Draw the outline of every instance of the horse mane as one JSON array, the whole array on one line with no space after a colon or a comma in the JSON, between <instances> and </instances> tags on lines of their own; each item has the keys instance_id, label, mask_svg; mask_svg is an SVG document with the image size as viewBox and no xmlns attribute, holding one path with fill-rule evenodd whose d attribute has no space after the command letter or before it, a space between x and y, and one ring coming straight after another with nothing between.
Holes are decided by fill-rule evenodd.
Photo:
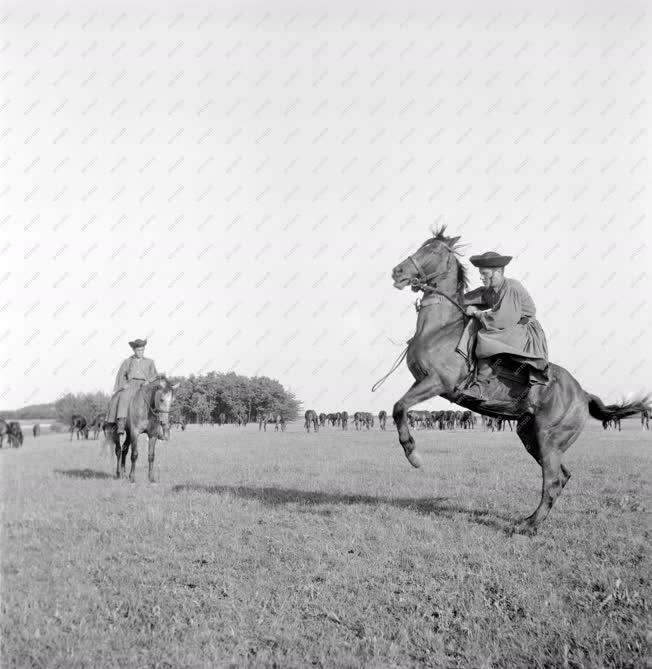
<instances>
[{"instance_id":1,"label":"horse mane","mask_svg":"<svg viewBox=\"0 0 652 669\"><path fill-rule=\"evenodd\" d=\"M165 374L159 374L156 378L145 386L147 389L148 393L152 393L159 388L164 391L172 389L172 384ZM163 382L163 385L160 383Z\"/></svg>"},{"instance_id":2,"label":"horse mane","mask_svg":"<svg viewBox=\"0 0 652 669\"><path fill-rule=\"evenodd\" d=\"M435 241L442 242L451 250L455 259L457 266L457 277L458 295L468 290L469 280L467 269L462 263L459 258L462 254L461 250L464 245L459 242L460 237L450 237L445 234L447 227L445 223L439 226L431 229L432 237L422 244L422 247L432 243Z\"/></svg>"}]
</instances>

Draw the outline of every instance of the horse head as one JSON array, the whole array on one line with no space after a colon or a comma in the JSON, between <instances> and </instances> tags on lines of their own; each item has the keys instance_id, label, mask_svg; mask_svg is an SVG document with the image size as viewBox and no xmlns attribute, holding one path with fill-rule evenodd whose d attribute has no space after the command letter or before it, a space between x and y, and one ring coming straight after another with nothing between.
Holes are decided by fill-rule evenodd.
<instances>
[{"instance_id":1,"label":"horse head","mask_svg":"<svg viewBox=\"0 0 652 669\"><path fill-rule=\"evenodd\" d=\"M392 269L392 277L395 287L400 290L411 284L414 291L423 290L424 285L435 287L449 281L449 277L454 279L458 285L457 293L466 286L466 277L464 268L456 258L457 250L455 246L460 237L445 237L445 225L433 232L433 236L429 238L412 254Z\"/></svg>"},{"instance_id":2,"label":"horse head","mask_svg":"<svg viewBox=\"0 0 652 669\"><path fill-rule=\"evenodd\" d=\"M150 404L150 411L156 415L163 429L164 438L169 440L169 416L172 402L174 398L174 393L181 383L172 384L165 375L161 375L149 385L152 392Z\"/></svg>"}]
</instances>

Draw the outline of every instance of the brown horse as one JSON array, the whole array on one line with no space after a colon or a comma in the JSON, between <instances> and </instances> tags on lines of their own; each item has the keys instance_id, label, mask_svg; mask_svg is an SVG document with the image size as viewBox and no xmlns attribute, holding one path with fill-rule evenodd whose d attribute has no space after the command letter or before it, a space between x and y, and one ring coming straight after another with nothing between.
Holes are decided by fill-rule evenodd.
<instances>
[{"instance_id":1,"label":"brown horse","mask_svg":"<svg viewBox=\"0 0 652 669\"><path fill-rule=\"evenodd\" d=\"M9 446L15 448L20 448L23 444L24 438L22 430L19 421L10 421L8 425L8 430L7 430Z\"/></svg>"},{"instance_id":2,"label":"brown horse","mask_svg":"<svg viewBox=\"0 0 652 669\"><path fill-rule=\"evenodd\" d=\"M313 426L313 432L319 432L319 421L317 413L311 409L306 411L304 417L305 419L304 426L309 434L310 430L310 427Z\"/></svg>"},{"instance_id":3,"label":"brown horse","mask_svg":"<svg viewBox=\"0 0 652 669\"><path fill-rule=\"evenodd\" d=\"M106 413L103 412L97 415L93 420L89 428L93 430L94 435L93 439L97 440L100 431L103 431L103 427L106 419Z\"/></svg>"},{"instance_id":4,"label":"brown horse","mask_svg":"<svg viewBox=\"0 0 652 669\"><path fill-rule=\"evenodd\" d=\"M385 410L381 410L378 415L380 429L385 432L386 428L387 413Z\"/></svg>"},{"instance_id":5,"label":"brown horse","mask_svg":"<svg viewBox=\"0 0 652 669\"><path fill-rule=\"evenodd\" d=\"M80 434L86 439L88 439L88 427L86 418L83 415L73 414L71 418L70 435L70 441L74 440L73 439L73 433L76 432L78 441L80 438Z\"/></svg>"},{"instance_id":6,"label":"brown horse","mask_svg":"<svg viewBox=\"0 0 652 669\"><path fill-rule=\"evenodd\" d=\"M551 382L545 386L503 378L505 390L499 399L471 400L458 390L468 376L467 361L455 351L467 320L464 314L464 291L468 285L466 271L458 259L456 245L460 237L446 237L444 225L420 246L417 251L395 267L392 272L393 285L400 290L410 285L415 293L423 290L424 296L418 312L416 331L406 350L406 363L416 382L392 408L400 443L409 462L416 468L422 465L408 426L407 412L409 408L438 395L483 415L517 420L517 433L528 452L542 468L542 499L533 514L516 524L515 531L533 534L546 517L571 475L561 461L563 454L579 436L589 416L599 420L622 418L643 411L649 403L649 397L627 403L605 406L597 396L587 393L567 370L555 364L550 364Z\"/></svg>"},{"instance_id":7,"label":"brown horse","mask_svg":"<svg viewBox=\"0 0 652 669\"><path fill-rule=\"evenodd\" d=\"M141 386L135 393L130 402L125 423L126 435L121 446L116 424L112 423L105 423L104 428L107 442L114 444L117 462L116 469L116 478L125 477L126 456L131 445L131 467L129 478L131 482L135 482L135 471L138 454L138 436L143 433L147 434L149 438L148 461L149 465L148 478L150 482L155 482L154 474L155 446L158 438L169 440L169 414L175 391L180 384L171 384L166 377L162 375L148 384Z\"/></svg>"}]
</instances>

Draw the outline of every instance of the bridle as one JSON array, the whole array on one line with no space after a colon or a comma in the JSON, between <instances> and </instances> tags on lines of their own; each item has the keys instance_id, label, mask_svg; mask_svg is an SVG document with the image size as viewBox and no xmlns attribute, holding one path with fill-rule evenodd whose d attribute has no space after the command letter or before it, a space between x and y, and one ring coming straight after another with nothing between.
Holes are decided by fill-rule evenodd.
<instances>
[{"instance_id":1,"label":"bridle","mask_svg":"<svg viewBox=\"0 0 652 669\"><path fill-rule=\"evenodd\" d=\"M437 283L431 284L434 279L449 273L450 263L451 257L454 252L453 249L444 243L440 243L449 253L445 270L440 271L427 274L424 269L416 259L414 254L408 256L418 273L418 277L412 278L409 282L413 289L420 290L424 292L426 303L415 303L417 312L423 307L440 302L439 300L428 301L429 297L427 295L440 295L452 304L462 313L465 318L469 318L466 314L464 309L455 299L437 289ZM375 392L400 365L407 355L411 340L411 338L404 350L393 364L388 373L386 374L372 386L371 391Z\"/></svg>"},{"instance_id":2,"label":"bridle","mask_svg":"<svg viewBox=\"0 0 652 669\"><path fill-rule=\"evenodd\" d=\"M149 411L157 417L161 423L160 416L163 415L169 415L170 411L163 411L157 408L150 402L148 405ZM156 389L152 395L152 402L155 397L158 390L163 390L159 388L160 389Z\"/></svg>"},{"instance_id":3,"label":"bridle","mask_svg":"<svg viewBox=\"0 0 652 669\"><path fill-rule=\"evenodd\" d=\"M427 300L426 294L434 294L442 296L450 302L460 311L465 315L465 310L458 302L448 295L438 290L436 281L432 286L431 283L434 279L444 275L448 275L449 271L451 257L454 252L448 245L441 243L439 244L449 252L445 270L440 271L427 274L422 266L417 260L414 253L407 257L412 263L417 271L418 275L410 280L410 286L414 289L423 291L425 299ZM418 312L421 307L436 303L435 301L424 304L422 303L415 305Z\"/></svg>"}]
</instances>

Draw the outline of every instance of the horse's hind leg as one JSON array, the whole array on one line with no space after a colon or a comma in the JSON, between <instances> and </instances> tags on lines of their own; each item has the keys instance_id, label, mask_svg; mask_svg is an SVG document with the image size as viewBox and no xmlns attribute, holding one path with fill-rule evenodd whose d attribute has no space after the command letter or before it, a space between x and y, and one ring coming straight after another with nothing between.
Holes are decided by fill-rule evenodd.
<instances>
[{"instance_id":1,"label":"horse's hind leg","mask_svg":"<svg viewBox=\"0 0 652 669\"><path fill-rule=\"evenodd\" d=\"M134 483L135 481L136 462L138 457L138 449L137 447L138 435L130 431L129 436L131 443L131 467L129 477L130 482Z\"/></svg>"},{"instance_id":2,"label":"horse's hind leg","mask_svg":"<svg viewBox=\"0 0 652 669\"><path fill-rule=\"evenodd\" d=\"M120 476L125 479L126 476L126 459L129 448L131 442L129 432L125 436L124 441L121 447L120 472ZM119 436L118 438L118 444L119 442Z\"/></svg>"},{"instance_id":3,"label":"horse's hind leg","mask_svg":"<svg viewBox=\"0 0 652 669\"><path fill-rule=\"evenodd\" d=\"M570 434L558 425L558 434L537 427L535 417L529 414L517 422L517 433L529 454L538 462L542 469L542 491L539 505L533 514L516 525L515 530L519 532L531 534L535 533L538 527L547 517L553 505L567 483L571 476L570 472L561 462L562 453L575 441L582 427L578 427Z\"/></svg>"},{"instance_id":4,"label":"horse's hind leg","mask_svg":"<svg viewBox=\"0 0 652 669\"><path fill-rule=\"evenodd\" d=\"M120 445L119 439L114 431L112 434L112 440L114 444L114 448L116 457L116 478L121 478L121 463L122 449ZM123 466L124 469L124 463Z\"/></svg>"},{"instance_id":5,"label":"horse's hind leg","mask_svg":"<svg viewBox=\"0 0 652 669\"><path fill-rule=\"evenodd\" d=\"M155 483L154 471L155 449L157 438L156 436L149 436L148 455L148 479L150 483Z\"/></svg>"}]
</instances>

